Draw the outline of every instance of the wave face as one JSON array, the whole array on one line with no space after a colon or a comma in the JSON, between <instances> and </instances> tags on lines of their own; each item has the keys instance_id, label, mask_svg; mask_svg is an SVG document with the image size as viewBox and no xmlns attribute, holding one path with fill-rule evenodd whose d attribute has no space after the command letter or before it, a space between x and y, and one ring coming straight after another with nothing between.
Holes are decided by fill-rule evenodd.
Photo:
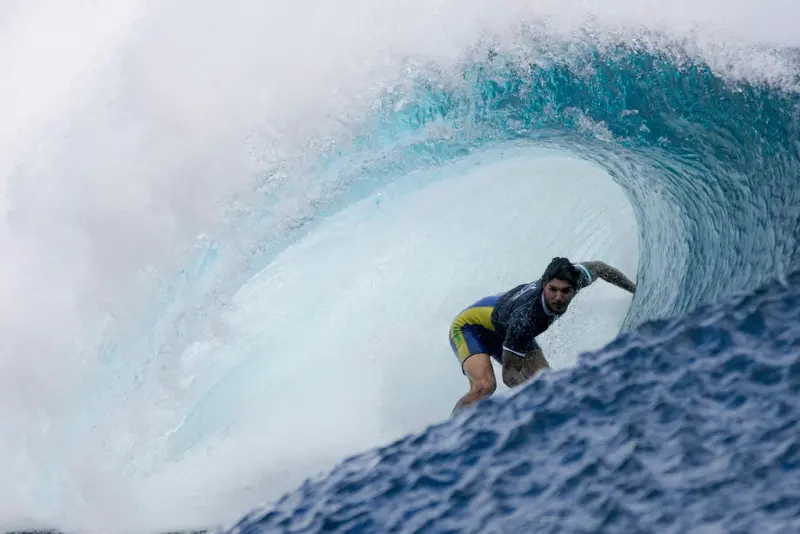
<instances>
[{"instance_id":1,"label":"wave face","mask_svg":"<svg viewBox=\"0 0 800 534\"><path fill-rule=\"evenodd\" d=\"M541 530L547 532L796 531L800 523L797 429L800 199L800 54L793 48L736 45L708 38L652 4L655 15L612 1L606 15L589 13L576 22L571 4L542 2L534 14L527 3L353 3L350 10L305 1L276 10L243 0L223 11L204 3L166 2L89 81L94 84L37 138L33 128L12 140L16 151L30 137L39 143L2 162L5 224L0 233L9 260L0 267L4 303L0 416L0 528L52 528L90 532L153 532L229 524L268 500L276 503L240 519L233 532L448 532ZM541 341L555 370L445 420L465 386L445 337L452 316L476 299L537 277L552 256L608 261L638 280L634 298L602 282L586 290ZM706 3L713 22L722 10Z\"/></svg>"},{"instance_id":2,"label":"wave face","mask_svg":"<svg viewBox=\"0 0 800 534\"><path fill-rule=\"evenodd\" d=\"M479 409L378 450L346 461L321 481L306 484L280 501L273 509L246 517L229 532L460 532L535 530L545 532L704 532L710 530L730 532L793 532L800 524L799 484L800 444L797 431L800 383L800 336L796 325L800 310L800 273L786 280L677 318L655 321L623 335L602 350L586 354L582 364L567 373L550 374L537 379L512 399L485 401Z\"/></svg>"},{"instance_id":3,"label":"wave face","mask_svg":"<svg viewBox=\"0 0 800 534\"><path fill-rule=\"evenodd\" d=\"M706 64L689 58L678 48L667 52L621 44L605 46L589 41L539 45L536 62L511 61L496 49L463 70L464 84L453 89L432 79L417 80L410 99L387 104L374 133L361 139L367 152L385 149L369 171L385 175L392 169L446 164L450 160L497 144L522 142L554 148L600 165L627 193L638 221L640 246L637 293L622 328L635 328L599 351L587 353L575 369L541 377L512 398L489 401L465 415L341 464L327 477L291 493L269 511L246 518L233 532L465 532L537 530L547 532L691 531L712 528L728 531L776 530L788 532L800 526L797 422L799 275L757 286L798 268L799 94L766 84L726 80ZM447 132L432 140L429 130Z\"/></svg>"}]
</instances>

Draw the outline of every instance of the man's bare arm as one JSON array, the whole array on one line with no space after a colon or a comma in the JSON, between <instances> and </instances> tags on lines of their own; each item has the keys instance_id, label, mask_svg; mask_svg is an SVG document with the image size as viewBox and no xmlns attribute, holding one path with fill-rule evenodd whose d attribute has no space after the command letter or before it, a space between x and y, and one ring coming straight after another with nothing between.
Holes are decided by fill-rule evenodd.
<instances>
[{"instance_id":1,"label":"man's bare arm","mask_svg":"<svg viewBox=\"0 0 800 534\"><path fill-rule=\"evenodd\" d=\"M598 277L606 281L631 293L635 293L636 288L636 284L626 277L623 273L616 269L601 261L580 262L589 269L593 276Z\"/></svg>"}]
</instances>

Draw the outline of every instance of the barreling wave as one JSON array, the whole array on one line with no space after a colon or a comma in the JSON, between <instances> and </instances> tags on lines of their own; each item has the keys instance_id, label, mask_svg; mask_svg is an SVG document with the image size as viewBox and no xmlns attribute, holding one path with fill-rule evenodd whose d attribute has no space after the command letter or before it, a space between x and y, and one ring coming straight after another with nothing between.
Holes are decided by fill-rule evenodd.
<instances>
[{"instance_id":1,"label":"barreling wave","mask_svg":"<svg viewBox=\"0 0 800 534\"><path fill-rule=\"evenodd\" d=\"M762 51L783 63L779 80L741 76L705 62L686 45L610 44L587 40L559 43L532 41L524 53L488 47L462 70L460 80L413 65L413 86L390 95L350 148L332 153L325 166L350 169L348 179L372 187L399 173L439 165L493 146L553 147L602 166L629 195L639 226L640 253L637 292L622 329L633 329L602 350L586 356L577 368L536 380L516 397L488 401L469 414L345 463L326 479L305 485L268 512L250 515L239 525L263 532L433 532L535 529L546 532L658 530L686 532L699 524L715 524L729 531L798 526L797 355L800 279L788 274L797 269L800 204L800 110L795 52ZM747 424L759 419L756 431Z\"/></svg>"},{"instance_id":2,"label":"barreling wave","mask_svg":"<svg viewBox=\"0 0 800 534\"><path fill-rule=\"evenodd\" d=\"M628 330L605 349L586 355L576 367L542 376L513 397L495 398L460 417L339 466L328 478L303 486L266 513L256 512L243 522L258 531L428 531L517 530L529 525L546 532L659 530L686 532L698 523L719 525L726 531L798 527L797 451L798 317L798 242L800 207L800 99L796 51L740 50L729 62L688 42L676 43L651 35L597 38L590 34L563 40L534 30L509 44L482 42L458 68L408 62L403 72L375 82L392 88L366 114L347 108L358 116L342 118L342 136L279 147L292 155L263 176L258 193L246 190L243 204L232 203L232 235L209 239L197 260L152 296L153 302L108 327L98 367L80 387L85 393L58 423L58 440L48 437L29 463L40 478L30 484L60 510L59 494L70 492L48 469L72 481L70 455L100 463L89 443L158 490L174 466L178 483L204 460L180 462L230 429L240 412L272 439L297 416L280 408L282 390L252 401L267 377L279 382L295 371L274 372L284 360L299 366L291 348L275 360L259 339L261 323L244 326L252 336L214 336L215 320L228 311L225 301L289 243L327 215L412 172L441 167L451 180L455 163L469 156L535 153L543 147L599 165L627 193L639 227L638 289L621 329ZM238 469L257 479L249 454L268 455L250 435L218 447L216 455L244 457ZM357 413L342 426L340 441L363 430ZM313 306L314 294L292 301L294 318ZM90 125L74 147L95 146L97 131ZM288 439L279 448L290 457L302 442ZM128 419L133 420L131 442L117 435ZM39 217L52 205L45 203L24 216ZM303 429L301 440L313 441L317 429ZM103 440L122 440L120 454ZM286 469L295 475L302 458ZM757 67L745 71L748 57Z\"/></svg>"},{"instance_id":3,"label":"barreling wave","mask_svg":"<svg viewBox=\"0 0 800 534\"><path fill-rule=\"evenodd\" d=\"M521 142L556 148L601 165L628 192L641 230L639 290L626 324L685 312L704 302L712 302L789 271L797 266L798 208L799 114L800 98L791 84L754 83L746 80L731 80L676 48L667 52L624 44L612 47L573 43L538 56L530 64L495 51L464 69L462 84L455 85L431 76L418 76L411 94L389 99L372 131L360 137L357 178L393 175L445 162L490 146Z\"/></svg>"}]
</instances>

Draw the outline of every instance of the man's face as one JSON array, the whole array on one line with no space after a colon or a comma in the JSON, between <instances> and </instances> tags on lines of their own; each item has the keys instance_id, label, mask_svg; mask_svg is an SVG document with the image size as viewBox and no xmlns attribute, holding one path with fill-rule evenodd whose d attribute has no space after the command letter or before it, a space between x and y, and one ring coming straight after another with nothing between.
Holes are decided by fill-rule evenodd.
<instances>
[{"instance_id":1,"label":"man's face","mask_svg":"<svg viewBox=\"0 0 800 534\"><path fill-rule=\"evenodd\" d=\"M553 279L544 285L544 294L547 305L554 312L560 314L566 311L570 302L575 295L575 291L569 283L563 280Z\"/></svg>"}]
</instances>

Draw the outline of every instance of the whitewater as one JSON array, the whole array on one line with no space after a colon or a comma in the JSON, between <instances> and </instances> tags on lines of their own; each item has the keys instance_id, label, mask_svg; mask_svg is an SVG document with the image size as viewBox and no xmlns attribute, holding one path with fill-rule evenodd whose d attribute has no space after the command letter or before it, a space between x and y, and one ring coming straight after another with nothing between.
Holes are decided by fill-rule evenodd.
<instances>
[{"instance_id":1,"label":"whitewater","mask_svg":"<svg viewBox=\"0 0 800 534\"><path fill-rule=\"evenodd\" d=\"M799 460L800 248L800 67L794 2L705 2L391 2L207 2L124 0L108 3L6 2L0 18L0 148L0 303L0 529L119 533L228 529L233 532L705 532L796 531L800 526ZM468 386L446 341L451 318L473 301L538 277L553 256L606 261L638 282L635 297L601 281L579 294L568 313L538 340L554 369L514 392L502 386L495 397L450 420L450 410Z\"/></svg>"}]
</instances>

